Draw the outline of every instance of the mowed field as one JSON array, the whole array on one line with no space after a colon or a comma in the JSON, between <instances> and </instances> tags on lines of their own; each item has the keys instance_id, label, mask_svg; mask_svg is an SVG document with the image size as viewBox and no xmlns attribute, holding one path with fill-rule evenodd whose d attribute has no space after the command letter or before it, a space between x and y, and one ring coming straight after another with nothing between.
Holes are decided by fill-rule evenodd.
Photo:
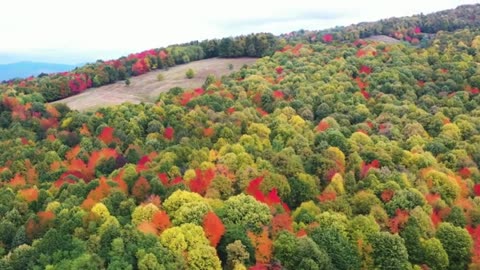
<instances>
[{"instance_id":1,"label":"mowed field","mask_svg":"<svg viewBox=\"0 0 480 270\"><path fill-rule=\"evenodd\" d=\"M219 78L232 72L229 68L229 64L233 65L233 71L239 70L244 64L250 65L255 62L257 58L235 58L231 59L213 58L172 67L168 70L157 70L138 76L130 78L131 83L128 87L123 80L112 84L96 88L92 88L80 94L53 102L56 103L64 103L72 109L83 111L92 110L100 107L120 104L125 102L138 103L142 102L149 103L154 103L160 93L165 92L173 87L177 86L185 88L194 88L202 86L206 78L209 74L213 74ZM190 67L195 71L195 77L192 79L186 79L185 74ZM157 81L157 74L162 73L164 77L164 81Z\"/></svg>"}]
</instances>

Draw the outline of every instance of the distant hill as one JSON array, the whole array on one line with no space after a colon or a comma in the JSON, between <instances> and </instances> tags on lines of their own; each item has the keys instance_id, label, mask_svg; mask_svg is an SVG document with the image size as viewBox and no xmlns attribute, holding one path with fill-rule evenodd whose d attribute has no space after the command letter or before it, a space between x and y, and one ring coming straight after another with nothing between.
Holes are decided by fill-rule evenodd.
<instances>
[{"instance_id":1,"label":"distant hill","mask_svg":"<svg viewBox=\"0 0 480 270\"><path fill-rule=\"evenodd\" d=\"M73 65L61 64L50 63L34 62L25 61L23 62L19 62L8 64L0 64L0 81L7 80L15 78L22 78L32 76L36 76L42 73L53 73L58 72L69 71L75 68L77 66Z\"/></svg>"}]
</instances>

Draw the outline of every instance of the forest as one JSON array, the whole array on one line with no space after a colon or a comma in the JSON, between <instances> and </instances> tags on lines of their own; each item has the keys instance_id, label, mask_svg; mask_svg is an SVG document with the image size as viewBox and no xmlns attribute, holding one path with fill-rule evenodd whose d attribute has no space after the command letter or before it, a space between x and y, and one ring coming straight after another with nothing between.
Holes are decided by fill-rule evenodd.
<instances>
[{"instance_id":1,"label":"forest","mask_svg":"<svg viewBox=\"0 0 480 270\"><path fill-rule=\"evenodd\" d=\"M95 62L68 73L44 75L5 82L0 87L0 269L10 270L23 269L199 269L270 270L291 269L480 269L480 24L480 4L432 14L385 20L320 31L297 31L277 37L266 33L183 44L146 51L115 60ZM160 95L154 104L125 104L84 112L75 111L60 103L51 104L47 102L153 70L210 57L235 57L244 55L261 57L253 64L222 78L209 78L203 86L193 89L175 87ZM364 38L379 34L391 36L403 41L392 45Z\"/></svg>"}]
</instances>

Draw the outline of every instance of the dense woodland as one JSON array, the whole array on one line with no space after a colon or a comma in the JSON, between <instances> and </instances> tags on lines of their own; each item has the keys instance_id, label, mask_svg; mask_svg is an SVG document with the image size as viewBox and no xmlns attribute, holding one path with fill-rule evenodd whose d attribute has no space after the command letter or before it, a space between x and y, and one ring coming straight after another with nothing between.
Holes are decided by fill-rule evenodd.
<instances>
[{"instance_id":1,"label":"dense woodland","mask_svg":"<svg viewBox=\"0 0 480 270\"><path fill-rule=\"evenodd\" d=\"M201 88L191 89L174 88L159 96L155 104L124 104L88 112L72 111L64 105L45 102L151 70L207 57L245 55L245 47L238 54L222 44L249 38L224 39L149 51L113 61L97 62L73 72L13 81L3 85L0 109L0 269L281 269L480 269L480 66L480 29L475 28L480 6L469 6L446 12L357 25L325 33L317 31L318 40L312 39L313 32L299 31L280 38L266 34L252 35L252 39L264 39L269 46L246 55L267 55L252 65L223 78L210 77ZM376 25L402 33L412 31L411 37L420 41L388 44L360 39ZM436 35L426 35L423 28ZM351 41L341 35L355 37ZM424 36L429 42L420 44Z\"/></svg>"}]
</instances>

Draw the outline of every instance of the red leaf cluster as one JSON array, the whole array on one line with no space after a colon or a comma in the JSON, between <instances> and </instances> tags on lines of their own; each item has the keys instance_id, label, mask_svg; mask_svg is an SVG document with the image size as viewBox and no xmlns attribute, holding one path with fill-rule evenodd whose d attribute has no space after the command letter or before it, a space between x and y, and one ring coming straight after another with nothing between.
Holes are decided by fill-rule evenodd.
<instances>
[{"instance_id":1,"label":"red leaf cluster","mask_svg":"<svg viewBox=\"0 0 480 270\"><path fill-rule=\"evenodd\" d=\"M359 71L361 73L370 74L372 72L372 68L369 67L365 65L362 65Z\"/></svg>"},{"instance_id":2,"label":"red leaf cluster","mask_svg":"<svg viewBox=\"0 0 480 270\"><path fill-rule=\"evenodd\" d=\"M367 44L367 42L361 39L358 39L353 42L354 46L358 47L363 46Z\"/></svg>"},{"instance_id":3,"label":"red leaf cluster","mask_svg":"<svg viewBox=\"0 0 480 270\"><path fill-rule=\"evenodd\" d=\"M98 139L102 141L103 142L108 145L108 144L112 143L115 139L113 135L114 131L114 128L110 127L106 126L108 127L104 127L98 137Z\"/></svg>"},{"instance_id":4,"label":"red leaf cluster","mask_svg":"<svg viewBox=\"0 0 480 270\"><path fill-rule=\"evenodd\" d=\"M94 189L90 191L87 197L82 204L82 207L85 209L90 210L96 203L101 201L101 200L109 195L111 189L112 188L108 185L106 177L101 177L99 181L99 186L98 186Z\"/></svg>"},{"instance_id":5,"label":"red leaf cluster","mask_svg":"<svg viewBox=\"0 0 480 270\"><path fill-rule=\"evenodd\" d=\"M275 215L272 220L272 235L275 236L282 231L286 231L293 232L293 220L291 216L287 213L281 213L276 215Z\"/></svg>"},{"instance_id":6,"label":"red leaf cluster","mask_svg":"<svg viewBox=\"0 0 480 270\"><path fill-rule=\"evenodd\" d=\"M472 264L476 264L479 265L480 263L480 225L477 225L475 228L470 225L469 224L466 228L469 233L471 236L473 241L472 258Z\"/></svg>"},{"instance_id":7,"label":"red leaf cluster","mask_svg":"<svg viewBox=\"0 0 480 270\"><path fill-rule=\"evenodd\" d=\"M475 184L473 188L473 189L475 196L480 196L480 183L476 184Z\"/></svg>"},{"instance_id":8,"label":"red leaf cluster","mask_svg":"<svg viewBox=\"0 0 480 270\"><path fill-rule=\"evenodd\" d=\"M328 123L329 122L324 121L326 120L321 120L317 126L316 129L318 132L322 132L326 130L330 127Z\"/></svg>"},{"instance_id":9,"label":"red leaf cluster","mask_svg":"<svg viewBox=\"0 0 480 270\"><path fill-rule=\"evenodd\" d=\"M138 59L136 63L132 65L132 72L136 75L140 75L145 73L148 71L148 67L145 61L145 59L141 58L143 59Z\"/></svg>"},{"instance_id":10,"label":"red leaf cluster","mask_svg":"<svg viewBox=\"0 0 480 270\"><path fill-rule=\"evenodd\" d=\"M166 128L165 129L164 134L164 138L168 140L172 140L174 137L174 129L172 127L168 127Z\"/></svg>"},{"instance_id":11,"label":"red leaf cluster","mask_svg":"<svg viewBox=\"0 0 480 270\"><path fill-rule=\"evenodd\" d=\"M146 198L149 193L151 189L151 187L148 181L144 177L140 177L135 183L133 187L132 188L132 194L138 201L142 201Z\"/></svg>"},{"instance_id":12,"label":"red leaf cluster","mask_svg":"<svg viewBox=\"0 0 480 270\"><path fill-rule=\"evenodd\" d=\"M68 83L68 85L73 94L77 94L84 91L92 86L92 81L87 74L71 74L70 79Z\"/></svg>"},{"instance_id":13,"label":"red leaf cluster","mask_svg":"<svg viewBox=\"0 0 480 270\"><path fill-rule=\"evenodd\" d=\"M235 112L235 108L233 107L231 107L226 110L228 114L233 114Z\"/></svg>"},{"instance_id":14,"label":"red leaf cluster","mask_svg":"<svg viewBox=\"0 0 480 270\"><path fill-rule=\"evenodd\" d=\"M162 232L168 228L171 227L171 222L167 213L163 211L158 211L160 212L155 213L153 217L152 218L152 223L157 230L161 233Z\"/></svg>"},{"instance_id":15,"label":"red leaf cluster","mask_svg":"<svg viewBox=\"0 0 480 270\"><path fill-rule=\"evenodd\" d=\"M425 195L425 198L428 203L433 206L437 201L441 199L441 198L440 194L436 193L435 194L431 193L429 193Z\"/></svg>"},{"instance_id":16,"label":"red leaf cluster","mask_svg":"<svg viewBox=\"0 0 480 270\"><path fill-rule=\"evenodd\" d=\"M205 216L203 220L203 228L205 232L206 237L209 239L211 246L216 247L224 233L225 233L225 228L221 220L216 214L212 212L208 212Z\"/></svg>"},{"instance_id":17,"label":"red leaf cluster","mask_svg":"<svg viewBox=\"0 0 480 270\"><path fill-rule=\"evenodd\" d=\"M159 52L159 55L160 59L164 60L165 59L169 56L168 55L165 50L163 50Z\"/></svg>"},{"instance_id":18,"label":"red leaf cluster","mask_svg":"<svg viewBox=\"0 0 480 270\"><path fill-rule=\"evenodd\" d=\"M469 168L465 167L464 167L460 169L459 168L458 174L463 178L469 178L471 176L471 172Z\"/></svg>"},{"instance_id":19,"label":"red leaf cluster","mask_svg":"<svg viewBox=\"0 0 480 270\"><path fill-rule=\"evenodd\" d=\"M324 191L323 193L317 196L317 199L321 202L333 201L336 200L337 194L334 192Z\"/></svg>"},{"instance_id":20,"label":"red leaf cluster","mask_svg":"<svg viewBox=\"0 0 480 270\"><path fill-rule=\"evenodd\" d=\"M141 172L147 169L149 167L145 166L147 165L147 163L151 162L151 160L149 156L147 155L143 156L142 156L137 163L137 165L136 169L137 173Z\"/></svg>"},{"instance_id":21,"label":"red leaf cluster","mask_svg":"<svg viewBox=\"0 0 480 270\"><path fill-rule=\"evenodd\" d=\"M373 169L378 169L380 166L380 164L378 160L373 160L371 163L367 164L366 163L362 161L361 165L361 169L360 174L361 178L364 178L367 174L370 169L375 168Z\"/></svg>"},{"instance_id":22,"label":"red leaf cluster","mask_svg":"<svg viewBox=\"0 0 480 270\"><path fill-rule=\"evenodd\" d=\"M276 68L275 69L276 73L278 74L282 74L284 70L283 67L279 66Z\"/></svg>"},{"instance_id":23,"label":"red leaf cluster","mask_svg":"<svg viewBox=\"0 0 480 270\"><path fill-rule=\"evenodd\" d=\"M397 209L394 217L390 219L389 226L392 233L398 233L401 228L405 225L409 218L409 213L407 210Z\"/></svg>"},{"instance_id":24,"label":"red leaf cluster","mask_svg":"<svg viewBox=\"0 0 480 270\"><path fill-rule=\"evenodd\" d=\"M271 206L278 204L281 204L283 208L287 211L289 211L288 207L284 204L282 203L281 199L278 195L278 192L276 188L271 189L267 195L266 195L260 190L260 186L264 179L263 176L262 177L258 177L252 180L251 181L248 186L246 190L246 193L252 196L257 200Z\"/></svg>"},{"instance_id":25,"label":"red leaf cluster","mask_svg":"<svg viewBox=\"0 0 480 270\"><path fill-rule=\"evenodd\" d=\"M55 217L54 213L50 211L42 211L37 213L37 218L31 218L27 221L25 229L26 235L28 239L32 240L39 236L41 233L45 232L52 223L52 221Z\"/></svg>"},{"instance_id":26,"label":"red leaf cluster","mask_svg":"<svg viewBox=\"0 0 480 270\"><path fill-rule=\"evenodd\" d=\"M168 176L164 173L159 173L158 176L163 185L167 187L173 186L179 184L183 182L183 179L180 177L176 177L176 178L172 180L168 178Z\"/></svg>"},{"instance_id":27,"label":"red leaf cluster","mask_svg":"<svg viewBox=\"0 0 480 270\"><path fill-rule=\"evenodd\" d=\"M203 171L199 169L196 170L196 176L195 178L190 180L189 182L189 186L190 190L199 194L203 196L206 192L212 181L215 176L215 171L210 168L204 171Z\"/></svg>"},{"instance_id":28,"label":"red leaf cluster","mask_svg":"<svg viewBox=\"0 0 480 270\"><path fill-rule=\"evenodd\" d=\"M395 193L393 190L387 189L385 190L381 193L381 197L383 202L389 202L391 200Z\"/></svg>"},{"instance_id":29,"label":"red leaf cluster","mask_svg":"<svg viewBox=\"0 0 480 270\"><path fill-rule=\"evenodd\" d=\"M265 111L261 108L259 107L256 109L258 113L262 116L264 116L268 115L268 112Z\"/></svg>"},{"instance_id":30,"label":"red leaf cluster","mask_svg":"<svg viewBox=\"0 0 480 270\"><path fill-rule=\"evenodd\" d=\"M259 264L268 264L270 261L272 253L272 248L273 244L271 239L269 237L268 229L264 228L262 232L258 235L251 232L248 232L247 234L251 241L253 246L255 247L255 255L256 263Z\"/></svg>"},{"instance_id":31,"label":"red leaf cluster","mask_svg":"<svg viewBox=\"0 0 480 270\"><path fill-rule=\"evenodd\" d=\"M38 200L39 192L37 188L27 188L29 189L24 189L19 191L21 197L24 198L27 203L30 203L34 201Z\"/></svg>"},{"instance_id":32,"label":"red leaf cluster","mask_svg":"<svg viewBox=\"0 0 480 270\"><path fill-rule=\"evenodd\" d=\"M20 174L18 173L9 181L8 185L12 187L21 187L26 185L26 181L24 177Z\"/></svg>"},{"instance_id":33,"label":"red leaf cluster","mask_svg":"<svg viewBox=\"0 0 480 270\"><path fill-rule=\"evenodd\" d=\"M366 89L367 86L368 88L368 83L363 81L362 80L360 77L358 77L354 79L360 89L362 90Z\"/></svg>"},{"instance_id":34,"label":"red leaf cluster","mask_svg":"<svg viewBox=\"0 0 480 270\"><path fill-rule=\"evenodd\" d=\"M276 99L284 99L285 95L282 91L278 90L274 91L273 92L273 97Z\"/></svg>"},{"instance_id":35,"label":"red leaf cluster","mask_svg":"<svg viewBox=\"0 0 480 270\"><path fill-rule=\"evenodd\" d=\"M207 128L206 127L203 131L203 135L206 137L210 137L213 136L214 132L214 129L210 127Z\"/></svg>"},{"instance_id":36,"label":"red leaf cluster","mask_svg":"<svg viewBox=\"0 0 480 270\"><path fill-rule=\"evenodd\" d=\"M197 88L192 91L187 91L185 92L181 95L180 104L183 106L187 105L193 98L203 95L205 92L206 91L202 88Z\"/></svg>"},{"instance_id":37,"label":"red leaf cluster","mask_svg":"<svg viewBox=\"0 0 480 270\"><path fill-rule=\"evenodd\" d=\"M331 34L324 34L322 38L325 43L331 43L333 40L333 35Z\"/></svg>"}]
</instances>

